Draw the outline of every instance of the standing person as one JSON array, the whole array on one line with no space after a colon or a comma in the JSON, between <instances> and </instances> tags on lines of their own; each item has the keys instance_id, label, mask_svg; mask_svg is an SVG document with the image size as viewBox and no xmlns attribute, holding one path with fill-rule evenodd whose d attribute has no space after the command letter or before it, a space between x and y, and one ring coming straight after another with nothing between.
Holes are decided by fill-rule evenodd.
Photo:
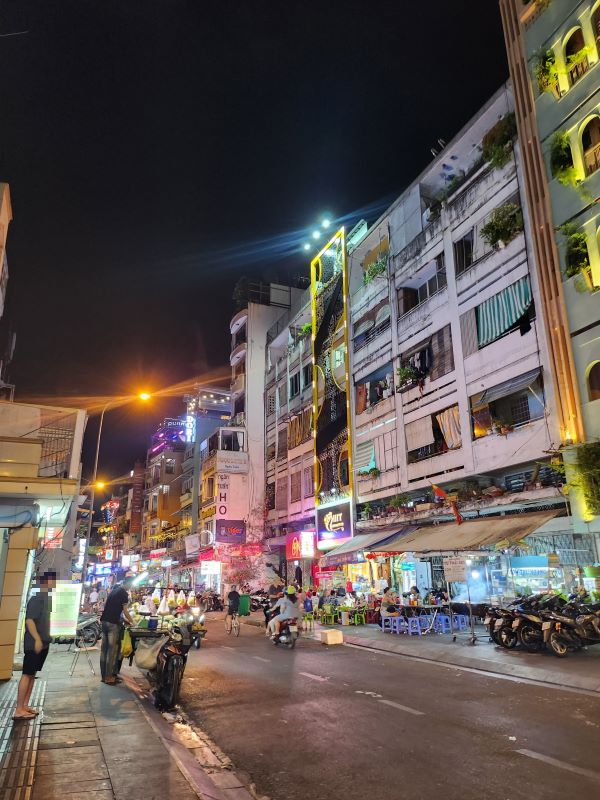
<instances>
[{"instance_id":1,"label":"standing person","mask_svg":"<svg viewBox=\"0 0 600 800\"><path fill-rule=\"evenodd\" d=\"M89 595L89 603L92 608L98 603L99 598L98 585L94 585Z\"/></svg>"},{"instance_id":2,"label":"standing person","mask_svg":"<svg viewBox=\"0 0 600 800\"><path fill-rule=\"evenodd\" d=\"M22 674L18 688L16 709L13 716L13 720L27 720L32 719L40 713L29 706L30 699L34 684L36 673L41 670L48 654L50 641L50 623L51 601L50 593L56 586L57 573L48 571L40 577L40 592L32 596L27 603L24 640L24 656Z\"/></svg>"},{"instance_id":3,"label":"standing person","mask_svg":"<svg viewBox=\"0 0 600 800\"><path fill-rule=\"evenodd\" d=\"M114 685L121 680L116 677L121 636L121 615L130 625L134 624L128 609L129 597L124 581L123 584L115 584L106 600L101 617L102 631L102 641L100 657L101 680L108 685Z\"/></svg>"},{"instance_id":4,"label":"standing person","mask_svg":"<svg viewBox=\"0 0 600 800\"><path fill-rule=\"evenodd\" d=\"M240 596L236 589L236 585L232 585L230 591L227 596L228 606L226 617L226 629L229 634L231 632L232 618L234 613L237 614L239 610Z\"/></svg>"}]
</instances>

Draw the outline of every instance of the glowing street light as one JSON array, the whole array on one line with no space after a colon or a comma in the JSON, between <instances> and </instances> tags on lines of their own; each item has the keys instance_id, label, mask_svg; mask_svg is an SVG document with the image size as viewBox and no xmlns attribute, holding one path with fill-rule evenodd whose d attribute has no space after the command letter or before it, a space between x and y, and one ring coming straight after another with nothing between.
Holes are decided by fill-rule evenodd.
<instances>
[{"instance_id":1,"label":"glowing street light","mask_svg":"<svg viewBox=\"0 0 600 800\"><path fill-rule=\"evenodd\" d=\"M151 394L147 392L143 391L138 394L138 398L142 401L147 401L151 399Z\"/></svg>"},{"instance_id":2,"label":"glowing street light","mask_svg":"<svg viewBox=\"0 0 600 800\"><path fill-rule=\"evenodd\" d=\"M322 227L325 229L329 228L331 224L331 222L328 218L324 218L322 222Z\"/></svg>"},{"instance_id":3,"label":"glowing street light","mask_svg":"<svg viewBox=\"0 0 600 800\"><path fill-rule=\"evenodd\" d=\"M101 490L102 490L106 487L106 483L103 481L97 481L95 484L95 488Z\"/></svg>"},{"instance_id":4,"label":"glowing street light","mask_svg":"<svg viewBox=\"0 0 600 800\"><path fill-rule=\"evenodd\" d=\"M303 249L306 251L310 250L310 244L308 243L304 243L303 245Z\"/></svg>"},{"instance_id":5,"label":"glowing street light","mask_svg":"<svg viewBox=\"0 0 600 800\"><path fill-rule=\"evenodd\" d=\"M315 240L320 238L321 235L320 231L316 230L312 233L312 236Z\"/></svg>"}]
</instances>

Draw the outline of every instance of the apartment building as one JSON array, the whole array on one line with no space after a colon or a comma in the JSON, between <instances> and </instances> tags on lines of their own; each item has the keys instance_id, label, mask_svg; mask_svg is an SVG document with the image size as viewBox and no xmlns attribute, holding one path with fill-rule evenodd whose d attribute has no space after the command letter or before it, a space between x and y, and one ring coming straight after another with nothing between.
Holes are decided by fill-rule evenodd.
<instances>
[{"instance_id":1,"label":"apartment building","mask_svg":"<svg viewBox=\"0 0 600 800\"><path fill-rule=\"evenodd\" d=\"M315 561L315 521L313 419L313 399L312 330L310 292L306 290L298 296L292 308L278 320L267 333L267 368L264 385L265 462L266 478L265 523L265 548L275 569L289 582L295 580L309 584Z\"/></svg>"},{"instance_id":2,"label":"apartment building","mask_svg":"<svg viewBox=\"0 0 600 800\"><path fill-rule=\"evenodd\" d=\"M515 87L516 115L522 147L524 181L532 217L533 243L540 268L544 312L552 335L550 342L562 424L563 455L575 484L572 499L575 530L600 533L600 496L588 476L600 472L600 446L595 441L600 435L600 244L600 212L598 204L600 188L600 2L592 0L557 0L547 3L501 0L500 5L511 75Z\"/></svg>"},{"instance_id":3,"label":"apartment building","mask_svg":"<svg viewBox=\"0 0 600 800\"><path fill-rule=\"evenodd\" d=\"M463 518L565 508L559 474L551 468L552 454L561 445L561 430L542 304L539 275L533 253L531 223L524 195L521 150L515 137L512 90L504 86L446 147L348 253L350 280L353 471L359 531L395 529L402 525L454 519L450 506L435 502L434 484L460 503ZM552 528L572 535L570 519Z\"/></svg>"}]
</instances>

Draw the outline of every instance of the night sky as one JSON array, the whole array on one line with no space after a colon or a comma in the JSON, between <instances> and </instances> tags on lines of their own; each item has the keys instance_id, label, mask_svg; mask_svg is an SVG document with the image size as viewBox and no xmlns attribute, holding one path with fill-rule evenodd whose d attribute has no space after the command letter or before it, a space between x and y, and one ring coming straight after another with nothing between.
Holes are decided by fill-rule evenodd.
<instances>
[{"instance_id":1,"label":"night sky","mask_svg":"<svg viewBox=\"0 0 600 800\"><path fill-rule=\"evenodd\" d=\"M232 287L241 274L256 279L286 278L308 270L298 247L305 229L326 211L336 218L393 199L428 163L437 138L449 139L508 77L497 3L459 0L430 2L333 0L282 2L275 0L0 0L0 180L10 182L14 216L7 244L10 276L4 322L18 331L12 375L19 400L35 397L127 394L141 385L160 388L227 365ZM144 450L147 435L163 413L181 413L181 403L170 401L108 415L100 471L107 475L125 471ZM96 428L90 422L87 436L92 441Z\"/></svg>"}]
</instances>

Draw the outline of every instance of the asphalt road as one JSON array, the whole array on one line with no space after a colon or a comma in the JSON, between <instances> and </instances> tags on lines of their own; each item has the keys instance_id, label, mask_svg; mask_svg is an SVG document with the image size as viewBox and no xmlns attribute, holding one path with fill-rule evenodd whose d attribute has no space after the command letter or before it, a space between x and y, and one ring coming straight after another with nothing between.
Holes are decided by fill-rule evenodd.
<instances>
[{"instance_id":1,"label":"asphalt road","mask_svg":"<svg viewBox=\"0 0 600 800\"><path fill-rule=\"evenodd\" d=\"M276 800L357 800L367 798L422 800L542 800L600 796L600 697L472 673L448 666L423 663L394 655L343 646L327 648L311 640L300 640L294 652L271 645L260 630L244 625L239 638L225 636L222 621L213 621L200 651L191 651L182 688L182 703L187 712L233 761L237 768L248 773L261 792Z\"/></svg>"}]
</instances>

